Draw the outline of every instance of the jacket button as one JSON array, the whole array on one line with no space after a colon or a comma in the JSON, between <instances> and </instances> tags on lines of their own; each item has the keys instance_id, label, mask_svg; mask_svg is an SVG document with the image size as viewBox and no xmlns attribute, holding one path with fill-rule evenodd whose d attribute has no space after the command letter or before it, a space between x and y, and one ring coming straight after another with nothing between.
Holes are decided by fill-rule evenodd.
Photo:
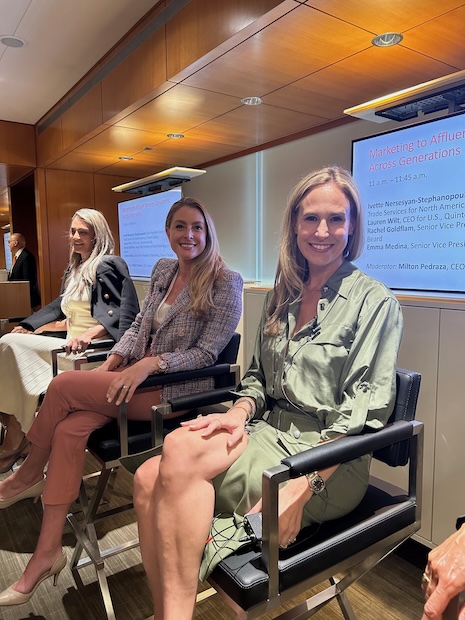
<instances>
[{"instance_id":1,"label":"jacket button","mask_svg":"<svg viewBox=\"0 0 465 620\"><path fill-rule=\"evenodd\" d=\"M301 432L299 430L295 430L294 433L293 432L295 438L298 439L301 437Z\"/></svg>"},{"instance_id":2,"label":"jacket button","mask_svg":"<svg viewBox=\"0 0 465 620\"><path fill-rule=\"evenodd\" d=\"M104 299L108 300L110 297L108 293L106 293L103 295Z\"/></svg>"},{"instance_id":3,"label":"jacket button","mask_svg":"<svg viewBox=\"0 0 465 620\"><path fill-rule=\"evenodd\" d=\"M113 310L108 310L108 314L109 316L113 316L114 313Z\"/></svg>"}]
</instances>

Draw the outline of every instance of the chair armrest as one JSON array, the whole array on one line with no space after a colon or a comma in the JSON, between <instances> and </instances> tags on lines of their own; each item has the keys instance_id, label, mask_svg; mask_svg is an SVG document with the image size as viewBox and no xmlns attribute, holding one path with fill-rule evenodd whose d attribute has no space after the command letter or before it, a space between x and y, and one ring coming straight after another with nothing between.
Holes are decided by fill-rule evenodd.
<instances>
[{"instance_id":1,"label":"chair armrest","mask_svg":"<svg viewBox=\"0 0 465 620\"><path fill-rule=\"evenodd\" d=\"M140 388L160 386L187 381L193 379L218 376L230 372L230 364L217 364L193 370L181 371L171 373L151 375L137 387Z\"/></svg>"},{"instance_id":2,"label":"chair armrest","mask_svg":"<svg viewBox=\"0 0 465 620\"><path fill-rule=\"evenodd\" d=\"M153 443L157 446L162 443L162 419L166 409L170 409L166 413L179 411L183 409L230 400L234 396L229 392L236 386L231 386L227 389L218 389L182 397L171 399L168 404L154 407L155 411L152 417L152 433ZM221 376L230 372L232 364L224 363L193 370L151 375L139 385L137 389L154 387L183 382L193 379ZM120 435L121 455L126 457L128 450L127 404L123 401L119 407L118 422ZM214 399L219 398L221 400L212 400L206 403L203 399L207 395Z\"/></svg>"},{"instance_id":3,"label":"chair armrest","mask_svg":"<svg viewBox=\"0 0 465 620\"><path fill-rule=\"evenodd\" d=\"M269 577L269 592L270 598L279 592L278 563L279 559L278 520L278 493L280 484L289 480L310 472L327 468L340 463L354 459L394 443L418 436L421 444L423 424L417 421L397 421L378 431L361 435L343 437L335 441L326 443L298 454L283 459L280 464L263 472L262 483L262 497L263 531L262 548L263 558ZM414 458L414 472L409 472L409 479L421 477L421 465L419 469ZM419 447L420 454L423 447Z\"/></svg>"},{"instance_id":4,"label":"chair armrest","mask_svg":"<svg viewBox=\"0 0 465 620\"><path fill-rule=\"evenodd\" d=\"M289 477L294 478L319 469L325 469L337 464L349 461L388 446L410 438L419 432L422 426L421 422L411 421L397 421L378 431L366 433L362 435L348 436L332 441L283 459L282 463L289 468Z\"/></svg>"},{"instance_id":5,"label":"chair armrest","mask_svg":"<svg viewBox=\"0 0 465 620\"><path fill-rule=\"evenodd\" d=\"M213 389L213 390L178 397L168 400L172 412L181 411L192 407L192 409L221 403L227 401L235 400L238 396L231 390L235 390L235 385L228 388Z\"/></svg>"},{"instance_id":6,"label":"chair armrest","mask_svg":"<svg viewBox=\"0 0 465 620\"><path fill-rule=\"evenodd\" d=\"M100 361L104 361L107 356L108 350L114 346L114 339L105 339L103 340L97 340L91 342L88 349L75 357L74 360L85 360L85 363L88 363ZM51 351L52 361L52 370L53 376L56 376L58 371L58 354L65 352L65 345ZM105 349L105 351L96 353L92 352L98 349L99 350Z\"/></svg>"}]
</instances>

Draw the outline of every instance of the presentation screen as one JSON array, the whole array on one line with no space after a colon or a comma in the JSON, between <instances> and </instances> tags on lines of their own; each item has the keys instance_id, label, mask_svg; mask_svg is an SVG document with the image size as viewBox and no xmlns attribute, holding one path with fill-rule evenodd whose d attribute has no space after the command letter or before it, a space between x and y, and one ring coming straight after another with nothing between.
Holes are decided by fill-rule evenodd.
<instances>
[{"instance_id":1,"label":"presentation screen","mask_svg":"<svg viewBox=\"0 0 465 620\"><path fill-rule=\"evenodd\" d=\"M149 279L154 265L159 258L166 257L176 257L170 246L165 231L165 222L167 214L172 204L181 198L182 193L180 188L171 190L118 203L120 249L122 258L127 262L131 277L141 279Z\"/></svg>"},{"instance_id":2,"label":"presentation screen","mask_svg":"<svg viewBox=\"0 0 465 620\"><path fill-rule=\"evenodd\" d=\"M352 157L353 175L361 192L365 211L365 251L356 264L365 272L380 280L393 289L444 292L465 292L465 114L461 113L362 139L353 142Z\"/></svg>"}]
</instances>

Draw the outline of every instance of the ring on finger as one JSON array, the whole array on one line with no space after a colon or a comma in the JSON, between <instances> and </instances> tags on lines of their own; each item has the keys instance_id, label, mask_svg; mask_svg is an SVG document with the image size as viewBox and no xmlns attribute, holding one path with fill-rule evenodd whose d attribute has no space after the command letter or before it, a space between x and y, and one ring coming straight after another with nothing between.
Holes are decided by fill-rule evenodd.
<instances>
[{"instance_id":1,"label":"ring on finger","mask_svg":"<svg viewBox=\"0 0 465 620\"><path fill-rule=\"evenodd\" d=\"M128 390L130 386L126 385L124 385L123 384L122 389Z\"/></svg>"}]
</instances>

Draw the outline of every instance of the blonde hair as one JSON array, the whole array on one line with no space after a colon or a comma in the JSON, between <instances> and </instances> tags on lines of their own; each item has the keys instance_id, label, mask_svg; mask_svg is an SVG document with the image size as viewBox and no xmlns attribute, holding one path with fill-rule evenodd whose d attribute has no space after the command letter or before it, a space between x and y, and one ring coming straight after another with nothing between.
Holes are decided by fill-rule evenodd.
<instances>
[{"instance_id":1,"label":"blonde hair","mask_svg":"<svg viewBox=\"0 0 465 620\"><path fill-rule=\"evenodd\" d=\"M213 300L213 292L215 281L219 278L224 277L225 264L219 252L219 246L215 227L211 217L203 204L195 198L185 197L174 203L168 212L164 226L169 229L177 211L183 207L187 207L199 210L203 215L206 226L206 246L202 253L193 260L189 282L190 310L195 316L205 316L209 310L215 307Z\"/></svg>"},{"instance_id":2,"label":"blonde hair","mask_svg":"<svg viewBox=\"0 0 465 620\"><path fill-rule=\"evenodd\" d=\"M280 329L280 322L284 320L289 304L302 298L304 283L309 277L308 263L301 253L297 245L295 225L299 207L303 199L314 189L325 184L332 183L346 196L350 206L350 221L352 228L344 253L344 258L350 261L357 259L361 254L363 247L363 214L360 195L357 187L352 177L348 171L337 166L331 166L310 173L299 182L290 193L283 219L278 263L274 287L266 313L265 333L270 335L277 334Z\"/></svg>"},{"instance_id":3,"label":"blonde hair","mask_svg":"<svg viewBox=\"0 0 465 620\"><path fill-rule=\"evenodd\" d=\"M71 223L76 217L84 222L90 227L93 234L93 248L89 258L83 261L81 255L75 252L71 243L69 262L65 284L65 289L62 298L67 299L74 297L81 298L86 290L95 283L97 269L104 256L114 254L114 239L107 221L101 212L93 209L83 208L75 212L71 219Z\"/></svg>"}]
</instances>

